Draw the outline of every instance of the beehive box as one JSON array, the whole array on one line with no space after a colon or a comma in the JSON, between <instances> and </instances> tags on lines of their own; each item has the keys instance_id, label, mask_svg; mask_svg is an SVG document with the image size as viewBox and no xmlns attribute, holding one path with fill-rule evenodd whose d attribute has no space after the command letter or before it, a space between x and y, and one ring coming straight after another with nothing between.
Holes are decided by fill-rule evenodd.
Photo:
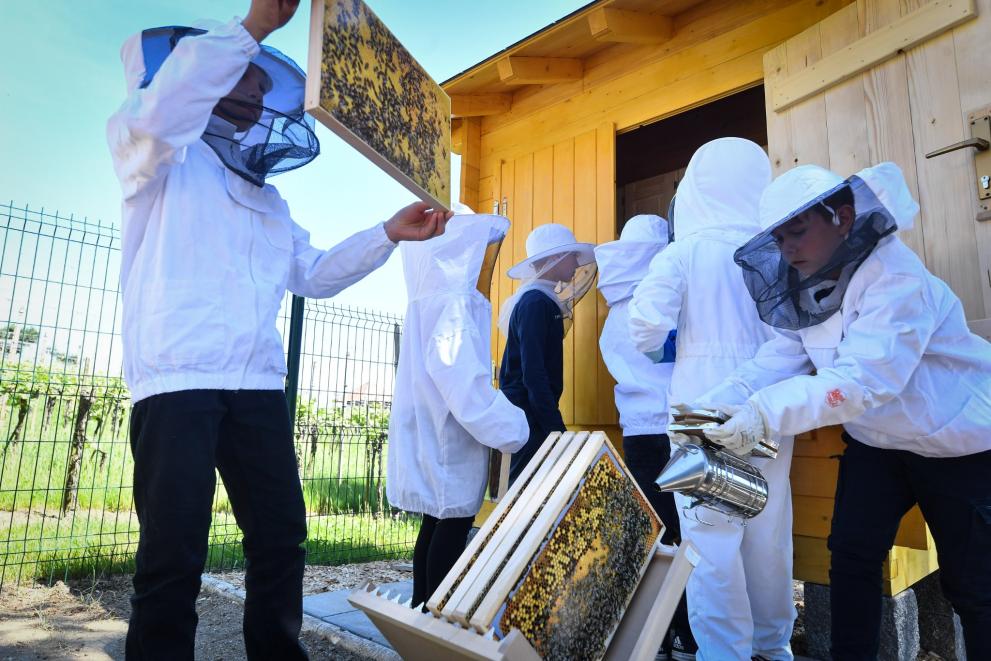
<instances>
[{"instance_id":1,"label":"beehive box","mask_svg":"<svg viewBox=\"0 0 991 661\"><path fill-rule=\"evenodd\" d=\"M416 61L399 41L362 0L312 0L305 107L308 112L421 199L446 210L450 205L451 106L449 97Z\"/></svg>"},{"instance_id":2,"label":"beehive box","mask_svg":"<svg viewBox=\"0 0 991 661\"><path fill-rule=\"evenodd\" d=\"M569 432L550 435L426 604L429 614L407 611L367 590L355 594L352 599L395 644L417 650L416 657L431 658L424 650L469 649L468 658L504 658L508 647L545 659L653 658L697 556L689 544L676 551L658 544L662 524L603 432ZM636 613L635 622L624 619L628 611ZM439 640L460 640L444 648Z\"/></svg>"}]
</instances>

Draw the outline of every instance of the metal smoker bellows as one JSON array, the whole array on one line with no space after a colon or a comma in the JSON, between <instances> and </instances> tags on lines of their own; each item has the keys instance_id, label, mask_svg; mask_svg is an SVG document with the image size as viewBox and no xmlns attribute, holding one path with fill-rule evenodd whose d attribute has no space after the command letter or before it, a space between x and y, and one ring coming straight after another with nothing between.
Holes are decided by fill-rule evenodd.
<instances>
[{"instance_id":1,"label":"metal smoker bellows","mask_svg":"<svg viewBox=\"0 0 991 661\"><path fill-rule=\"evenodd\" d=\"M690 507L702 506L727 515L749 519L760 513L766 504L769 485L759 469L709 440L703 431L725 421L727 417L716 411L694 410L675 415L675 423L669 426L669 432L687 435L697 439L698 443L688 443L676 450L656 481L657 486L663 491L675 491L695 499ZM778 445L769 439L760 444L751 456L776 457Z\"/></svg>"}]
</instances>

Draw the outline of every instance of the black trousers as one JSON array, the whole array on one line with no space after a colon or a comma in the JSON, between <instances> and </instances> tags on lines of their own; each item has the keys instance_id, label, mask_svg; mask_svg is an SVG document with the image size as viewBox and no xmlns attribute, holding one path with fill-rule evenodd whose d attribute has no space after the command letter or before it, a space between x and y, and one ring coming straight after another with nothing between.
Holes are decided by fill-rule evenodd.
<instances>
[{"instance_id":1,"label":"black trousers","mask_svg":"<svg viewBox=\"0 0 991 661\"><path fill-rule=\"evenodd\" d=\"M530 435L524 447L511 455L510 463L509 484L513 483L523 471L549 435L555 431L567 431L563 428L547 430L543 429L537 416L532 414L527 406L521 407L526 416L530 431Z\"/></svg>"},{"instance_id":2,"label":"black trousers","mask_svg":"<svg viewBox=\"0 0 991 661\"><path fill-rule=\"evenodd\" d=\"M665 530L661 538L662 543L669 545L679 544L681 540L680 521L673 493L659 491L655 481L671 457L671 445L667 434L627 436L623 436L623 448L624 460L632 475L665 526ZM694 641L689 624L686 598L683 594L672 620L671 627L679 635Z\"/></svg>"},{"instance_id":3,"label":"black trousers","mask_svg":"<svg viewBox=\"0 0 991 661\"><path fill-rule=\"evenodd\" d=\"M991 451L955 458L929 458L905 451L879 449L863 444L846 434L842 435L847 446L841 458L829 546L831 557L832 656L839 660L875 659L878 653L882 589L882 564L891 548L902 516L918 502L936 544L943 591L961 619L969 659L991 659Z\"/></svg>"},{"instance_id":4,"label":"black trousers","mask_svg":"<svg viewBox=\"0 0 991 661\"><path fill-rule=\"evenodd\" d=\"M430 598L465 549L468 535L475 517L447 518L441 519L424 514L416 543L414 548L413 565L414 580L411 606L415 608Z\"/></svg>"},{"instance_id":5,"label":"black trousers","mask_svg":"<svg viewBox=\"0 0 991 661\"><path fill-rule=\"evenodd\" d=\"M246 594L243 628L248 659L306 659L306 655L298 641L302 618L302 579L305 556L302 546L306 536L305 506L298 474L286 399L282 391L240 391L192 390L156 395L140 401L133 406L130 434L134 464L134 499L140 525L131 616L126 643L127 659L193 659L195 632L198 619L195 606L207 554L216 468L220 473L242 534L246 565Z\"/></svg>"}]
</instances>

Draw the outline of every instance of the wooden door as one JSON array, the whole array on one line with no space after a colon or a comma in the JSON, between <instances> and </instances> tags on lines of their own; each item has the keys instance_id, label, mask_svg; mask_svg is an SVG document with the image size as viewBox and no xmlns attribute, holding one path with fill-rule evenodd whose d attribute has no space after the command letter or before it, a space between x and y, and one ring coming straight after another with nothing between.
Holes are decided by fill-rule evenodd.
<instances>
[{"instance_id":1,"label":"wooden door","mask_svg":"<svg viewBox=\"0 0 991 661\"><path fill-rule=\"evenodd\" d=\"M776 175L801 163L824 165L844 176L884 160L898 163L922 209L914 229L899 236L919 255L933 273L948 283L963 303L968 320L991 318L991 223L975 219L989 204L978 199L973 149L963 149L929 159L925 154L970 137L967 114L991 105L991 40L991 0L945 0L926 2L918 0L863 0L847 7L767 53L764 60L770 158ZM916 34L921 43L788 107L777 108L811 67L821 80L840 75L849 55L869 50L862 45L876 33L895 44L917 18L927 18L932 35ZM942 21L969 10L969 16L956 26L939 33Z\"/></svg>"},{"instance_id":2,"label":"wooden door","mask_svg":"<svg viewBox=\"0 0 991 661\"><path fill-rule=\"evenodd\" d=\"M528 234L536 226L552 221L571 227L579 241L598 244L615 238L615 130L612 124L605 125L502 163L489 189L487 182L480 192L479 209L487 213L497 205L512 222L510 233L502 247L492 289L493 313L492 342L496 366L501 360L505 341L495 324L500 307L518 287L519 283L505 276L509 268L526 257L525 243ZM608 310L597 290L593 289L576 305L574 324L565 339L565 378L560 407L566 424L572 429L603 429L619 447L620 438L613 395L614 382L602 362L597 342Z\"/></svg>"},{"instance_id":3,"label":"wooden door","mask_svg":"<svg viewBox=\"0 0 991 661\"><path fill-rule=\"evenodd\" d=\"M925 154L969 137L968 112L991 105L991 68L985 63L991 52L991 0L859 0L765 54L764 60L769 152L776 175L802 163L824 165L845 177L882 160L899 164L922 210L913 230L900 235L935 274L949 284L962 301L969 321L991 317L991 222L978 222L977 215L986 209L978 198L973 150L965 149L927 160ZM828 553L824 544L830 525L838 455L844 450L838 428L824 428L798 438L792 467L796 578L827 583ZM894 594L937 568L932 540L917 508L904 517L894 549L886 565L886 590Z\"/></svg>"}]
</instances>

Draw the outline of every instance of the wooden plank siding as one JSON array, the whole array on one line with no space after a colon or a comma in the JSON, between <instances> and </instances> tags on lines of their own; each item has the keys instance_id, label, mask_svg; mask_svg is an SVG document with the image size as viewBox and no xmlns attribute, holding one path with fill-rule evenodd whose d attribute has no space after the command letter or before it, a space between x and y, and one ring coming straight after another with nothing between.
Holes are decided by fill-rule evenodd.
<instances>
[{"instance_id":1,"label":"wooden plank siding","mask_svg":"<svg viewBox=\"0 0 991 661\"><path fill-rule=\"evenodd\" d=\"M579 134L604 122L613 122L619 132L667 116L760 83L763 77L761 62L764 53L805 27L810 26L849 3L845 0L798 0L788 3L747 0L718 4L724 12L695 17L695 10L712 9L707 2L677 18L678 30L672 40L659 46L617 45L587 60L583 80L517 92L510 112L482 118L483 177L499 159L514 156ZM714 33L703 24L717 19L724 31ZM615 48L619 57L609 57ZM753 15L758 6L765 11Z\"/></svg>"}]
</instances>

